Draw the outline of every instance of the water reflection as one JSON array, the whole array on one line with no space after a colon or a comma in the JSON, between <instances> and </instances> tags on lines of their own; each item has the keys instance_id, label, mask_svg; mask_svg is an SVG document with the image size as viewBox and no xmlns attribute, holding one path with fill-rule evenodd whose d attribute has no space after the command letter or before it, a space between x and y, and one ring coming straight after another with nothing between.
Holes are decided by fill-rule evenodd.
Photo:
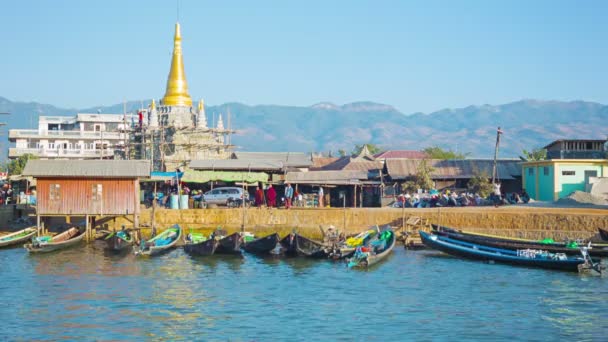
<instances>
[{"instance_id":1,"label":"water reflection","mask_svg":"<svg viewBox=\"0 0 608 342\"><path fill-rule=\"evenodd\" d=\"M303 258L258 257L253 255L233 256L189 257L179 248L158 257L146 258L109 255L92 245L45 255L29 255L24 249L0 250L0 290L12 303L1 308L0 339L52 339L91 340L157 339L172 340L187 339L280 340L297 338L291 331L306 331L305 338L313 340L401 340L403 335L412 340L452 339L459 340L493 339L562 340L601 340L605 337L604 319L608 304L608 280L580 277L575 274L471 262L427 252L395 249L392 256L365 272L352 272L341 262ZM375 327L368 329L353 329L352 326ZM290 326L288 331L276 327Z\"/></svg>"}]
</instances>

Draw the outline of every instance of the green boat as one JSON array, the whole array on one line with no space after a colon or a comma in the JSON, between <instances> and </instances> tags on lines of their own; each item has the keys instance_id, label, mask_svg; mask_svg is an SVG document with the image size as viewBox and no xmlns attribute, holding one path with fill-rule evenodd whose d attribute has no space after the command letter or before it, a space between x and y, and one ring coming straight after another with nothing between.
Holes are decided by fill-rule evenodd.
<instances>
[{"instance_id":1,"label":"green boat","mask_svg":"<svg viewBox=\"0 0 608 342\"><path fill-rule=\"evenodd\" d=\"M149 240L142 240L140 244L139 248L135 253L136 255L153 256L158 255L162 253L175 247L178 242L182 236L182 230L180 226L176 224L175 225Z\"/></svg>"},{"instance_id":2,"label":"green boat","mask_svg":"<svg viewBox=\"0 0 608 342\"><path fill-rule=\"evenodd\" d=\"M36 234L37 230L35 227L29 227L10 234L0 236L0 248L7 247L19 244L27 241Z\"/></svg>"}]
</instances>

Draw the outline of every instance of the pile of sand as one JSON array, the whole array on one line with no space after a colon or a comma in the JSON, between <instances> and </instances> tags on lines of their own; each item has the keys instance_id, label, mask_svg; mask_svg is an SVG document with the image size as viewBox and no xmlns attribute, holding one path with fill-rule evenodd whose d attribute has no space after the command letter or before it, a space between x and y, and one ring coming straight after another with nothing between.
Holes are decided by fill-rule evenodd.
<instances>
[{"instance_id":1,"label":"pile of sand","mask_svg":"<svg viewBox=\"0 0 608 342\"><path fill-rule=\"evenodd\" d=\"M589 193L581 191L575 191L566 197L559 199L556 203L560 205L570 205L574 206L581 205L608 205L608 202L601 197L593 195Z\"/></svg>"}]
</instances>

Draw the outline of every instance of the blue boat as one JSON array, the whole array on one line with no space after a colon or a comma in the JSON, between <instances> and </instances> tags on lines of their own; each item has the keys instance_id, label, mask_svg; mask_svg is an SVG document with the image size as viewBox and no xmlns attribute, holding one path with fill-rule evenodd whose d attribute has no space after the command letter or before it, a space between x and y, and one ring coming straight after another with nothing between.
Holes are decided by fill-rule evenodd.
<instances>
[{"instance_id":1,"label":"blue boat","mask_svg":"<svg viewBox=\"0 0 608 342\"><path fill-rule=\"evenodd\" d=\"M496 248L468 242L457 240L442 236L430 234L420 231L419 233L422 241L426 246L454 256L477 260L502 263L521 266L526 266L577 272L580 268L597 266L601 270L599 263L595 263L587 256L568 256L563 253L552 253L545 251L534 249L511 250Z\"/></svg>"}]
</instances>

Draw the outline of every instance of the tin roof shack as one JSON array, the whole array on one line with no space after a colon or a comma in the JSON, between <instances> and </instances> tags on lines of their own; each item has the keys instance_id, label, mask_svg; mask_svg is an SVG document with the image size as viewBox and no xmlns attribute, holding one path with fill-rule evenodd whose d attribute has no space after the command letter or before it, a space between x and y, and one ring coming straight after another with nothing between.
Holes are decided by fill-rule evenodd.
<instances>
[{"instance_id":1,"label":"tin roof shack","mask_svg":"<svg viewBox=\"0 0 608 342\"><path fill-rule=\"evenodd\" d=\"M67 220L72 217L85 217L88 240L93 238L91 229L95 226L95 216L110 217L133 215L134 226L138 228L140 211L139 200L139 178L150 178L150 162L146 160L78 160L74 161L54 160L29 160L22 174L36 178L37 182L37 205L36 212L39 230L41 217L58 216L65 216Z\"/></svg>"},{"instance_id":2,"label":"tin roof shack","mask_svg":"<svg viewBox=\"0 0 608 342\"><path fill-rule=\"evenodd\" d=\"M430 175L435 184L435 189L465 189L470 179L478 175L485 175L489 178L491 177L493 165L493 160L487 159L440 160L434 159L426 161L433 170ZM497 174L503 193L512 192L519 192L522 188L522 173L520 160L506 159L508 160L497 160ZM399 183L412 179L416 175L419 166L422 160L406 159L387 159L385 163L385 167L384 171L392 181Z\"/></svg>"}]
</instances>

